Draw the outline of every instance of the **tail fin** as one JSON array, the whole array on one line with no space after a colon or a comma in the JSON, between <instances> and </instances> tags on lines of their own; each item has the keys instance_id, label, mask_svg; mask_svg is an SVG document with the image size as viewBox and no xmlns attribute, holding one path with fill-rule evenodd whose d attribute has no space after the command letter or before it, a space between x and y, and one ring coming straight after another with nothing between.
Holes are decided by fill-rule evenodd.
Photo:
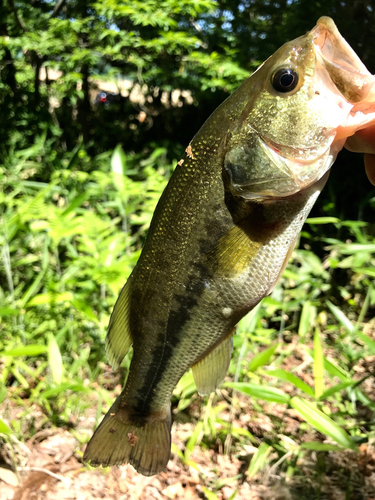
<instances>
[{"instance_id":1,"label":"tail fin","mask_svg":"<svg viewBox=\"0 0 375 500\"><path fill-rule=\"evenodd\" d=\"M171 416L169 406L166 412L148 416L145 423L141 424L129 419L128 409L120 407L120 398L118 398L112 406L97 429L89 442L83 457L84 462L89 462L94 466L106 466L121 465L128 462L140 473L146 476L150 476L161 472L166 466L170 456L171 440L170 430L171 426Z\"/></svg>"}]
</instances>

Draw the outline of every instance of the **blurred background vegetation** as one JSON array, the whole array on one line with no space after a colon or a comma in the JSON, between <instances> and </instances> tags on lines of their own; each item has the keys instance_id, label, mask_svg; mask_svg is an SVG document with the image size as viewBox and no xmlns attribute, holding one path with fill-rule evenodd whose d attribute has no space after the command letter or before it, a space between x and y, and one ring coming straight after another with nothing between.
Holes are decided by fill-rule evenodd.
<instances>
[{"instance_id":1,"label":"blurred background vegetation","mask_svg":"<svg viewBox=\"0 0 375 500\"><path fill-rule=\"evenodd\" d=\"M214 109L267 57L285 42L310 30L321 15L330 15L371 72L375 73L375 8L370 0L320 2L313 0L163 0L26 0L0 0L0 406L0 434L9 444L13 438L23 441L51 424L74 429L79 415L95 405L97 422L112 399L103 377L109 370L105 363L104 339L110 313L119 292L139 255L156 202L188 142ZM302 235L300 245L275 292L240 325L230 372L227 401L233 417L233 388L251 396L255 410L259 399L297 408L308 426L299 430L301 443L308 429L318 431L308 446L289 448L281 437L281 420L270 434L255 439L248 430L232 433L233 442L269 443L254 455L248 473L253 476L270 458L292 474L302 449L329 450L328 446L355 449L358 443L374 439L373 414L375 409L371 357L375 355L374 315L375 293L370 285L375 274L374 191L365 177L362 157L343 151ZM227 442L228 428L213 409L218 402L210 400L199 429L184 451L174 449L183 464L188 462L192 448L201 441L208 448L216 442L218 425L222 442ZM174 405L177 413L186 412L192 401L198 401L191 377L188 373L176 389ZM311 376L308 384L283 364L293 353L292 345L312 358L305 371ZM22 418L11 418L14 405L21 408ZM118 383L125 378L129 359L119 373ZM330 359L322 353L321 342L329 346ZM293 392L284 393L285 381L293 386ZM35 419L36 403L44 417ZM79 437L81 443L88 442L89 432ZM322 443L328 435L333 444Z\"/></svg>"}]
</instances>

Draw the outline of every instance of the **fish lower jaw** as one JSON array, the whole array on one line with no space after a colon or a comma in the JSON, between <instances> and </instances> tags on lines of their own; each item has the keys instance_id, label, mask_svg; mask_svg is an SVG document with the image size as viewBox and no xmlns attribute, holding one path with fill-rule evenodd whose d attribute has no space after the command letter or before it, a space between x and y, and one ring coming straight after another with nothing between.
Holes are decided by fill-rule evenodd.
<instances>
[{"instance_id":1,"label":"fish lower jaw","mask_svg":"<svg viewBox=\"0 0 375 500\"><path fill-rule=\"evenodd\" d=\"M247 200L272 201L288 198L308 189L319 181L328 172L336 158L337 154L342 148L345 141L341 141L324 152L313 161L307 162L302 162L282 157L284 165L280 170L282 175L278 177L274 177L270 180L265 178L261 179L257 179L252 182L245 185L241 185L231 184L231 190L235 196L239 196Z\"/></svg>"},{"instance_id":2,"label":"fish lower jaw","mask_svg":"<svg viewBox=\"0 0 375 500\"><path fill-rule=\"evenodd\" d=\"M342 139L346 139L351 136L355 134L357 131L375 124L375 102L370 105L372 106L364 104L353 107L350 114L347 119L346 124L338 127L335 141Z\"/></svg>"}]
</instances>

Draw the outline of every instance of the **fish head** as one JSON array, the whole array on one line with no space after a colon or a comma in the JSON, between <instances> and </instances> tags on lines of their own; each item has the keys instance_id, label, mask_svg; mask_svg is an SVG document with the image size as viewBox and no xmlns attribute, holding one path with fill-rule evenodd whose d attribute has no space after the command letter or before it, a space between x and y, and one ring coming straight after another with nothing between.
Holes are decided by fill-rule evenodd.
<instances>
[{"instance_id":1,"label":"fish head","mask_svg":"<svg viewBox=\"0 0 375 500\"><path fill-rule=\"evenodd\" d=\"M289 196L315 183L328 171L348 137L375 120L375 79L339 32L332 19L323 16L310 32L284 45L262 64L258 69L233 95L243 103L239 118L228 135L224 166L224 177L233 194L248 198L268 198Z\"/></svg>"}]
</instances>

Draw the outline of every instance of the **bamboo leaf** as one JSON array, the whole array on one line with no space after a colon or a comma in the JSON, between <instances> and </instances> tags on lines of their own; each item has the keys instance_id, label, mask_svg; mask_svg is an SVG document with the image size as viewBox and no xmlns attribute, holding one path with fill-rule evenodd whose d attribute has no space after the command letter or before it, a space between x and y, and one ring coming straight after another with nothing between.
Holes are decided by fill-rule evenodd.
<instances>
[{"instance_id":1,"label":"bamboo leaf","mask_svg":"<svg viewBox=\"0 0 375 500\"><path fill-rule=\"evenodd\" d=\"M340 445L343 447L355 450L356 446L351 437L337 424L330 418L322 412L314 405L297 397L293 397L290 402L290 405L300 413L304 420L320 432L330 437Z\"/></svg>"},{"instance_id":2,"label":"bamboo leaf","mask_svg":"<svg viewBox=\"0 0 375 500\"><path fill-rule=\"evenodd\" d=\"M4 421L0 419L0 434L11 435L12 433L11 429L9 427Z\"/></svg>"},{"instance_id":3,"label":"bamboo leaf","mask_svg":"<svg viewBox=\"0 0 375 500\"><path fill-rule=\"evenodd\" d=\"M224 386L229 387L244 393L250 396L268 401L279 403L289 403L290 399L289 395L279 389L273 387L265 386L260 386L255 384L238 382L229 382L224 384Z\"/></svg>"},{"instance_id":4,"label":"bamboo leaf","mask_svg":"<svg viewBox=\"0 0 375 500\"><path fill-rule=\"evenodd\" d=\"M316 329L314 337L314 373L315 393L315 397L317 400L324 391L324 382L323 378L324 372L324 361L322 345L320 340L319 331Z\"/></svg>"},{"instance_id":5,"label":"bamboo leaf","mask_svg":"<svg viewBox=\"0 0 375 500\"><path fill-rule=\"evenodd\" d=\"M332 444L312 441L310 442L306 442L301 444L300 447L301 448L318 451L342 451L342 448Z\"/></svg>"},{"instance_id":6,"label":"bamboo leaf","mask_svg":"<svg viewBox=\"0 0 375 500\"><path fill-rule=\"evenodd\" d=\"M339 219L335 217L316 217L314 218L307 218L306 221L307 223L312 224L322 224L337 223L341 223L340 219Z\"/></svg>"},{"instance_id":7,"label":"bamboo leaf","mask_svg":"<svg viewBox=\"0 0 375 500\"><path fill-rule=\"evenodd\" d=\"M375 341L369 338L367 335L360 331L357 331L356 334L359 339L360 340L368 347L371 352L371 353L375 353Z\"/></svg>"},{"instance_id":8,"label":"bamboo leaf","mask_svg":"<svg viewBox=\"0 0 375 500\"><path fill-rule=\"evenodd\" d=\"M266 349L254 356L252 360L250 362L248 368L250 371L254 371L258 368L264 366L270 359L276 350L279 344L274 344L274 345Z\"/></svg>"},{"instance_id":9,"label":"bamboo leaf","mask_svg":"<svg viewBox=\"0 0 375 500\"><path fill-rule=\"evenodd\" d=\"M338 377L341 381L346 382L351 380L351 378L350 374L326 358L324 358L324 369L333 376Z\"/></svg>"},{"instance_id":10,"label":"bamboo leaf","mask_svg":"<svg viewBox=\"0 0 375 500\"><path fill-rule=\"evenodd\" d=\"M202 489L207 500L219 500L219 498L216 494L212 492L207 488L203 486L202 485Z\"/></svg>"},{"instance_id":11,"label":"bamboo leaf","mask_svg":"<svg viewBox=\"0 0 375 500\"><path fill-rule=\"evenodd\" d=\"M373 268L360 267L362 268L354 268L354 272L358 274L364 274L371 277L375 277L375 268L371 267Z\"/></svg>"},{"instance_id":12,"label":"bamboo leaf","mask_svg":"<svg viewBox=\"0 0 375 500\"><path fill-rule=\"evenodd\" d=\"M329 301L326 301L327 304L332 313L340 324L347 329L348 332L353 333L355 329L355 327L346 315L336 306Z\"/></svg>"},{"instance_id":13,"label":"bamboo leaf","mask_svg":"<svg viewBox=\"0 0 375 500\"><path fill-rule=\"evenodd\" d=\"M276 369L267 371L267 374L275 377L282 380L287 381L293 384L293 385L314 398L314 392L312 388L298 377L293 374L286 371L282 369Z\"/></svg>"},{"instance_id":14,"label":"bamboo leaf","mask_svg":"<svg viewBox=\"0 0 375 500\"><path fill-rule=\"evenodd\" d=\"M60 385L62 380L63 372L64 369L61 355L59 347L54 336L52 334L49 336L48 351L49 364L52 376L53 381L58 385Z\"/></svg>"},{"instance_id":15,"label":"bamboo leaf","mask_svg":"<svg viewBox=\"0 0 375 500\"><path fill-rule=\"evenodd\" d=\"M330 388L325 391L319 396L319 400L322 401L332 395L342 390L355 384L356 384L356 380L351 380L353 381L342 382Z\"/></svg>"},{"instance_id":16,"label":"bamboo leaf","mask_svg":"<svg viewBox=\"0 0 375 500\"><path fill-rule=\"evenodd\" d=\"M314 323L314 319L316 315L316 307L312 306L311 302L307 300L303 305L299 326L298 333L301 338L304 338L308 334L311 329L311 325Z\"/></svg>"},{"instance_id":17,"label":"bamboo leaf","mask_svg":"<svg viewBox=\"0 0 375 500\"><path fill-rule=\"evenodd\" d=\"M266 465L267 458L272 449L273 448L266 443L262 442L257 451L253 456L250 462L248 470L248 475L250 479L260 470Z\"/></svg>"},{"instance_id":18,"label":"bamboo leaf","mask_svg":"<svg viewBox=\"0 0 375 500\"><path fill-rule=\"evenodd\" d=\"M186 450L187 450L191 453L196 445L199 443L201 433L202 433L203 426L203 422L199 421L196 425L194 430L186 445Z\"/></svg>"},{"instance_id":19,"label":"bamboo leaf","mask_svg":"<svg viewBox=\"0 0 375 500\"><path fill-rule=\"evenodd\" d=\"M19 346L9 350L1 352L2 357L3 356L38 356L38 355L46 353L48 350L46 346L40 345L27 345L25 346Z\"/></svg>"}]
</instances>

